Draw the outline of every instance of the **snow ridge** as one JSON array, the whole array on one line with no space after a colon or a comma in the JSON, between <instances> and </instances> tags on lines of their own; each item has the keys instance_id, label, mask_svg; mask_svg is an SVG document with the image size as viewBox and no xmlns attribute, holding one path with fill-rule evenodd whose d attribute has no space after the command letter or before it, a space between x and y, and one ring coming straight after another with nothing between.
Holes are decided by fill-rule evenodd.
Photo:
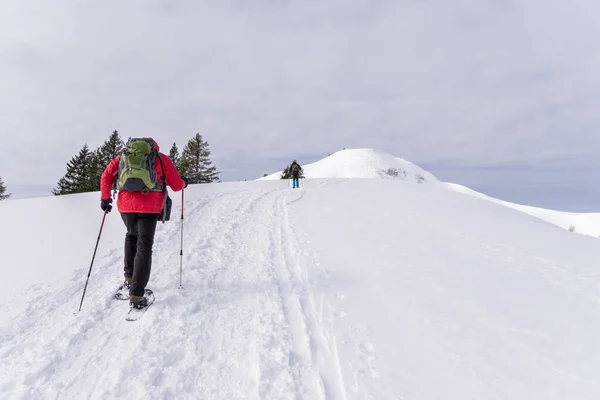
<instances>
[{"instance_id":1,"label":"snow ridge","mask_svg":"<svg viewBox=\"0 0 600 400\"><path fill-rule=\"evenodd\" d=\"M600 237L600 213L569 213L517 204L493 198L461 185L439 181L433 174L406 160L394 156L382 150L365 148L363 149L344 149L316 162L303 166L306 179L333 179L337 178L390 179L402 180L439 185L447 189L497 203L528 214L562 228L578 233L596 237ZM257 180L271 180L280 179L280 171Z\"/></svg>"}]
</instances>

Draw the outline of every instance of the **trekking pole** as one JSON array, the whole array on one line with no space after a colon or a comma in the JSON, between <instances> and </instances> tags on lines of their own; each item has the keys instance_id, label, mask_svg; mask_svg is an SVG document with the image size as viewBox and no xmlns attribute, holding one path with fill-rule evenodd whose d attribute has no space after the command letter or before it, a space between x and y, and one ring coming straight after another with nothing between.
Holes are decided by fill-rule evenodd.
<instances>
[{"instance_id":1,"label":"trekking pole","mask_svg":"<svg viewBox=\"0 0 600 400\"><path fill-rule=\"evenodd\" d=\"M80 304L79 311L81 311L81 309L86 291L91 272L96 253L100 239L104 224L106 216L108 212L108 208L107 208L104 213L100 229L97 240L92 259L88 273L83 293L82 298Z\"/></svg>"},{"instance_id":2,"label":"trekking pole","mask_svg":"<svg viewBox=\"0 0 600 400\"><path fill-rule=\"evenodd\" d=\"M181 235L180 256L180 285L179 287L181 290L182 286L182 270L183 250L183 239L184 219L184 189L182 189L182 194L181 215Z\"/></svg>"}]
</instances>

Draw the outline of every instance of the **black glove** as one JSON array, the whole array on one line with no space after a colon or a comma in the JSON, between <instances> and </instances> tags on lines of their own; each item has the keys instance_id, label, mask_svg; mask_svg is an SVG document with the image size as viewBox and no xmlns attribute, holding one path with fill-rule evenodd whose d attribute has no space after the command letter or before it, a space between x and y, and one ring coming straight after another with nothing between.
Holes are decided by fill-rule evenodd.
<instances>
[{"instance_id":1,"label":"black glove","mask_svg":"<svg viewBox=\"0 0 600 400\"><path fill-rule=\"evenodd\" d=\"M101 199L101 209L107 213L111 211L112 207L112 205L110 205L112 202L112 198L107 198L109 199Z\"/></svg>"},{"instance_id":2,"label":"black glove","mask_svg":"<svg viewBox=\"0 0 600 400\"><path fill-rule=\"evenodd\" d=\"M185 183L184 188L187 188L188 184L188 178L186 176L182 175L180 177Z\"/></svg>"}]
</instances>

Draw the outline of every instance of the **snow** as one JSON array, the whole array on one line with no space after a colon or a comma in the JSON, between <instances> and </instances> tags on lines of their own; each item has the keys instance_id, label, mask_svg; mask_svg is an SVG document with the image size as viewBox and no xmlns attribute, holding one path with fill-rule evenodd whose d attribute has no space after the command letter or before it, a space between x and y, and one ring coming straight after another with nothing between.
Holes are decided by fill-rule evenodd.
<instances>
[{"instance_id":1,"label":"snow","mask_svg":"<svg viewBox=\"0 0 600 400\"><path fill-rule=\"evenodd\" d=\"M450 190L488 200L521 211L550 223L575 232L600 238L600 213L570 213L517 204L491 197L455 183L442 182L429 172L406 160L394 156L382 150L365 148L357 149L344 149L312 164L303 165L304 173L307 179L322 178L372 178L409 180L443 186ZM269 180L280 179L281 172L277 172L257 180ZM390 175L386 171L397 171L397 175Z\"/></svg>"},{"instance_id":2,"label":"snow","mask_svg":"<svg viewBox=\"0 0 600 400\"><path fill-rule=\"evenodd\" d=\"M600 237L600 213L580 213L564 212L517 204L493 198L458 184L446 183L447 187L458 192L463 193L488 200L526 213L563 228L571 230L574 232L596 237Z\"/></svg>"},{"instance_id":3,"label":"snow","mask_svg":"<svg viewBox=\"0 0 600 400\"><path fill-rule=\"evenodd\" d=\"M444 184L418 183L412 179L309 178L296 191L280 180L193 185L186 189L183 258L179 258L181 198L175 193L172 220L158 226L150 284L157 300L138 322L124 322L128 304L110 299L121 280L124 228L116 210L107 216L81 312L77 312L102 218L98 193L0 202L2 256L0 288L0 393L2 399L398 399L408 400L435 399L599 399L600 391L600 271L597 266L600 239L578 235L501 204L448 189ZM179 289L181 260L183 264L183 288Z\"/></svg>"}]
</instances>

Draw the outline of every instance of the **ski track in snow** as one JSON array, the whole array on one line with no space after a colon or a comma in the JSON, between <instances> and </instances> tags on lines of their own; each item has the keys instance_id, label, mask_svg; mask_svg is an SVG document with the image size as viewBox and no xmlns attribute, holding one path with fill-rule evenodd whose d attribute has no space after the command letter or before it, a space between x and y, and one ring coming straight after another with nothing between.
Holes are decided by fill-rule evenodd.
<instances>
[{"instance_id":1,"label":"ski track in snow","mask_svg":"<svg viewBox=\"0 0 600 400\"><path fill-rule=\"evenodd\" d=\"M293 228L288 207L302 198L304 191L277 190L221 192L186 205L183 265L183 288L179 288L179 262L180 208L174 207L170 222L159 226L155 240L153 270L148 287L155 291L156 302L137 323L123 321L129 306L126 301L113 300L112 295L121 278L122 248L111 249L103 260L96 260L81 313L77 313L82 292L81 277L88 270L79 270L60 291L49 294L42 286L22 319L17 319L0 348L0 378L6 370L22 379L0 382L0 399L72 399L91 398L198 399L347 399L332 323L331 310L315 297L309 284L308 270L316 255L300 249L301 244ZM320 188L332 182L319 182Z\"/></svg>"}]
</instances>

